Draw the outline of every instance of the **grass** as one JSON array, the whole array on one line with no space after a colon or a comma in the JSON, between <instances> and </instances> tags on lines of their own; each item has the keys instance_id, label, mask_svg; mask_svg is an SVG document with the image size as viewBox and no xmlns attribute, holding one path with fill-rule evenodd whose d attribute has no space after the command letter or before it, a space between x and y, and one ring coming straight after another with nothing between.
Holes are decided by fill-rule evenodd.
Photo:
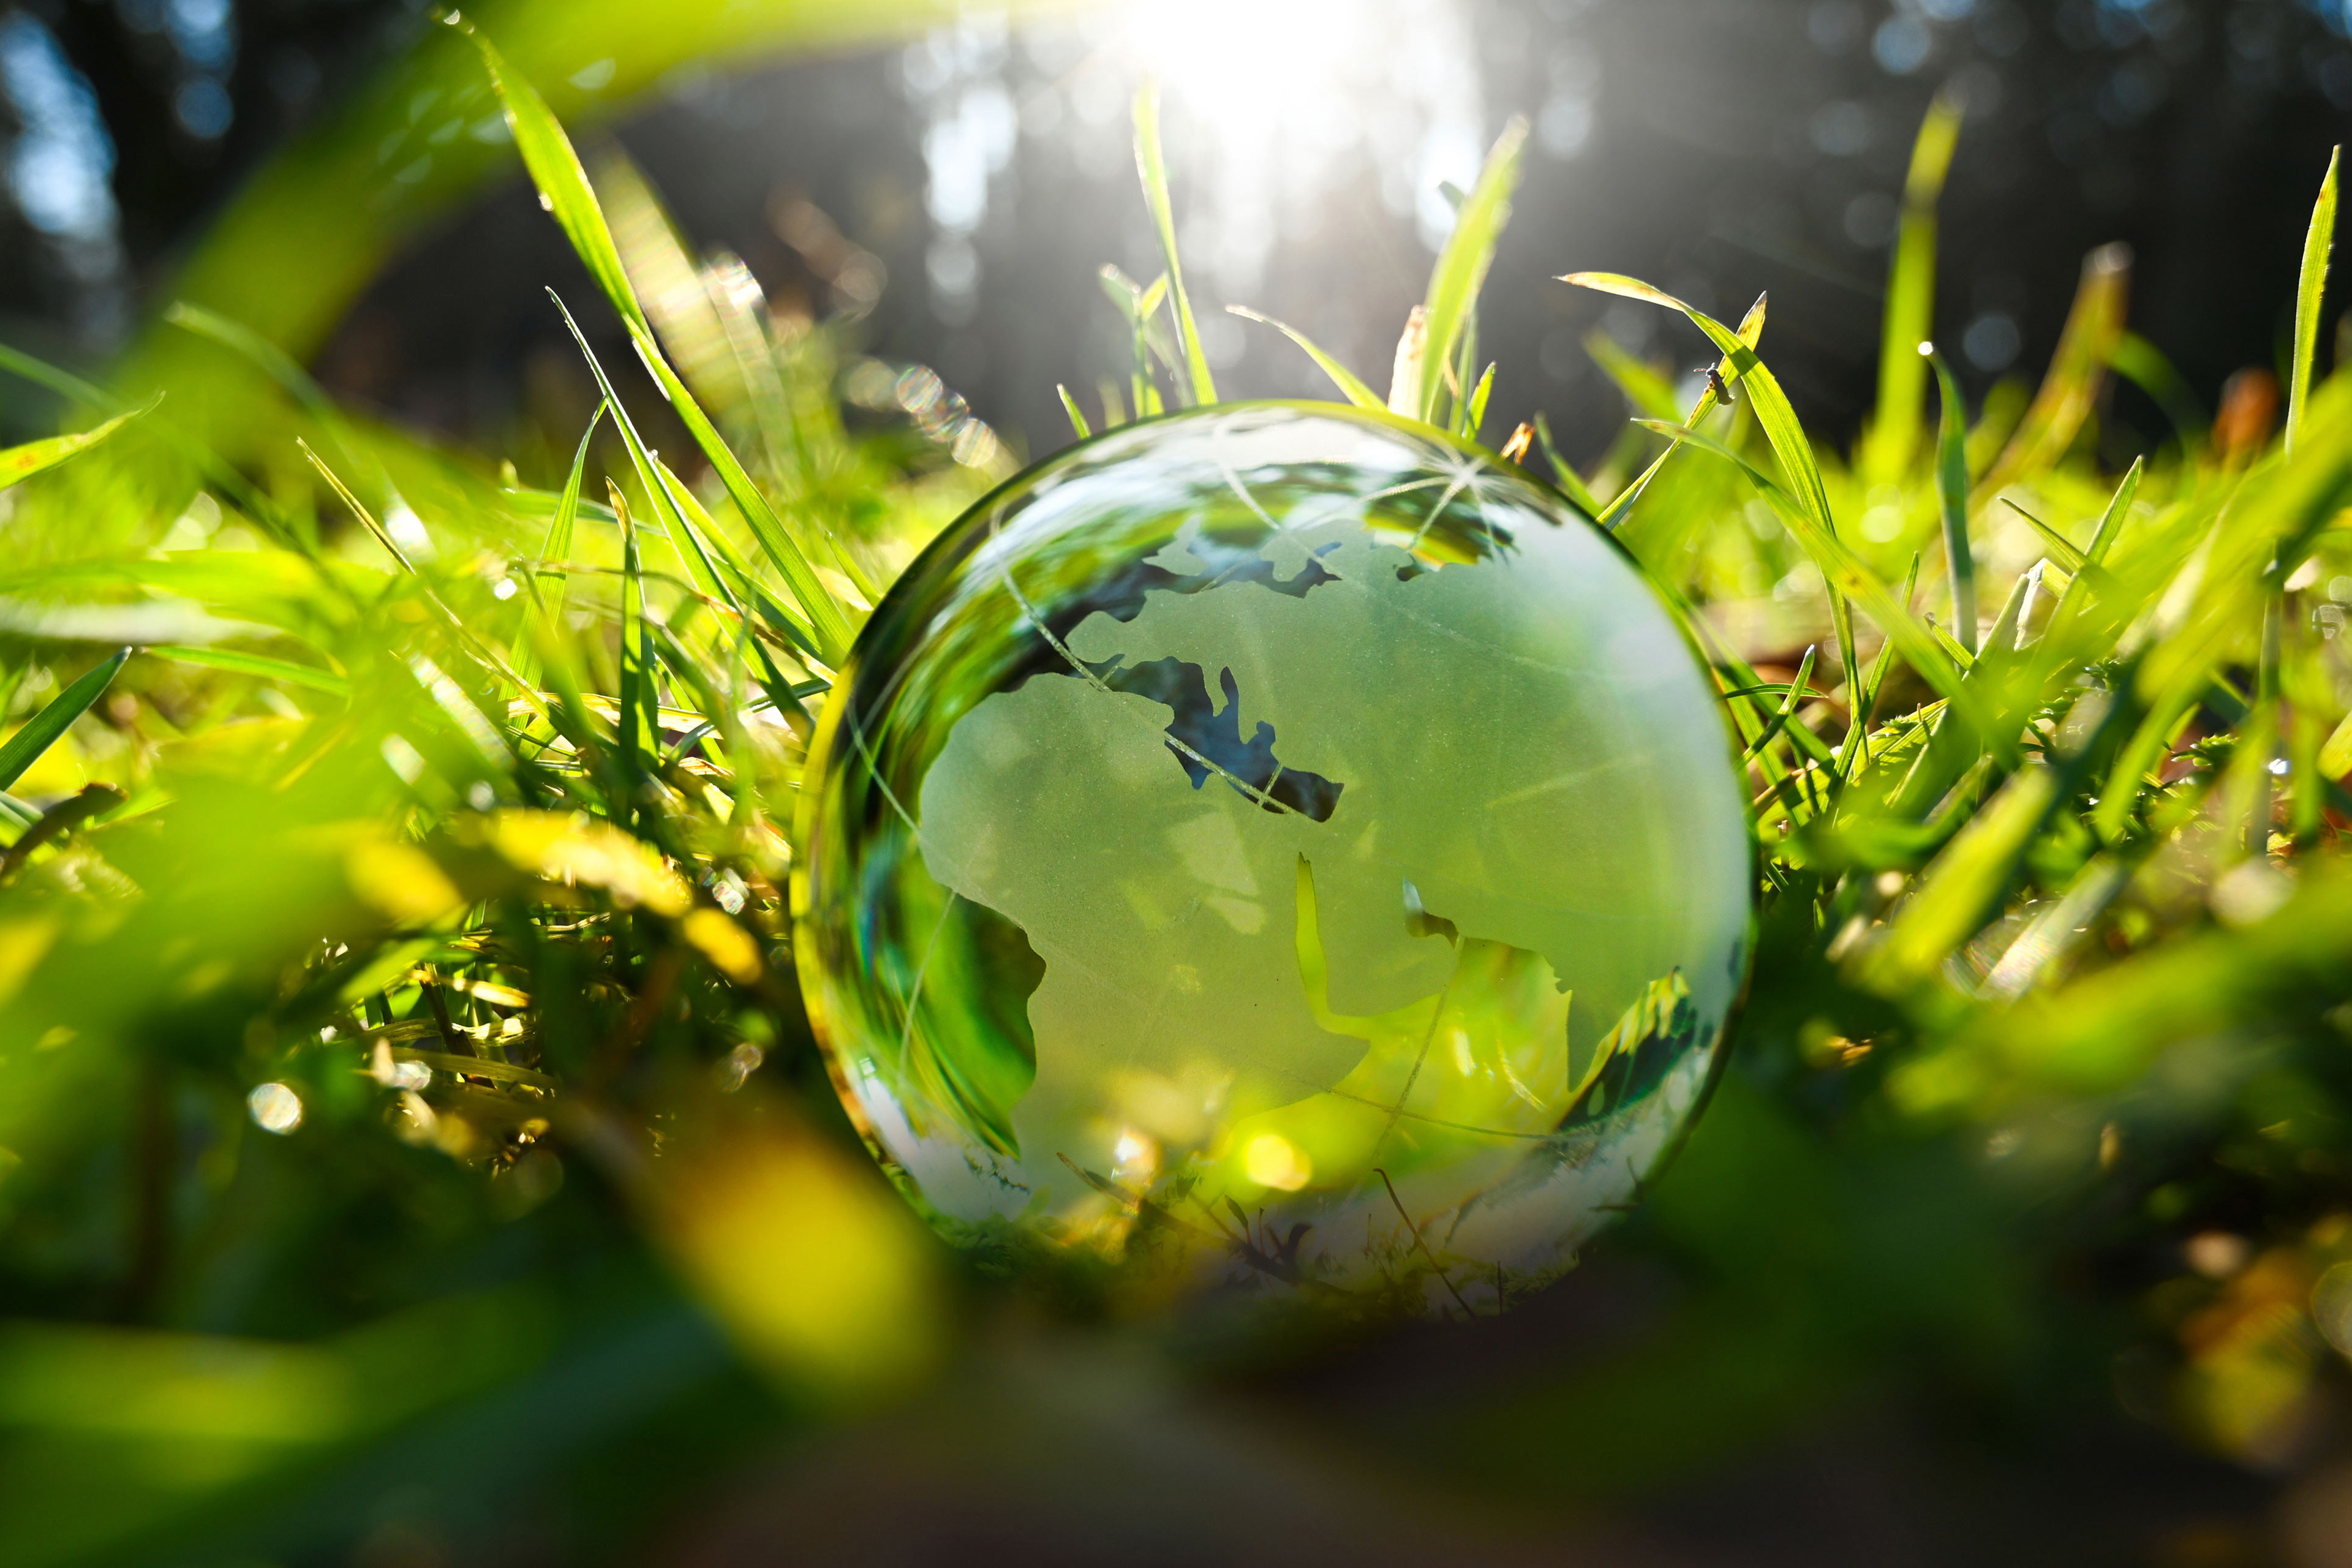
<instances>
[{"instance_id":1,"label":"grass","mask_svg":"<svg viewBox=\"0 0 2352 1568\"><path fill-rule=\"evenodd\" d=\"M793 800L811 720L872 601L920 543L1009 468L1000 443L927 373L859 360L848 321L780 329L737 264L696 261L625 164L590 176L545 100L480 37L472 41L516 146L659 395L588 357L602 400L558 486L541 489L337 409L271 339L218 310L182 309L177 328L237 357L301 446L220 457L175 398L141 407L10 353L0 364L64 391L100 424L0 457L14 507L0 586L0 684L15 725L0 762L0 1536L27 1563L136 1554L163 1533L226 1555L307 1550L286 1498L361 1474L415 1413L556 1408L588 1383L601 1412L559 1442L618 1445L656 1402L614 1360L731 1409L728 1366L758 1367L792 1423L922 1386L959 1334L958 1284L845 1136L789 979ZM2352 1342L2311 1291L2352 1262L2352 1094L2347 673L2336 647L2352 593L2352 379L2315 371L2336 198L2330 163L2296 290L2284 430L2186 428L2120 475L2096 461L2110 368L2169 374L2124 327L2122 258L2095 254L2041 387L1997 387L1974 414L1920 340L1934 300L1933 205L1959 124L1940 104L1923 127L1890 279L1879 410L1851 460L1814 442L1768 367L1763 301L1735 330L1633 278L1574 272L1566 280L1678 312L1713 366L1687 406L1669 374L1595 344L1639 419L1595 472L1570 471L1539 422L1510 437L1639 558L1713 664L1754 795L1760 952L1732 1074L1687 1152L1614 1244L1674 1270L1684 1301L1622 1354L1538 1373L1391 1436L1395 1460L1547 1498L1560 1473L1594 1497L1687 1472L1901 1366L2037 1409L2118 1345L2146 1352L2159 1418L2186 1441L2251 1460L2284 1454L2345 1378L2320 1346ZM1386 398L1293 331L1344 396L1485 438L1475 307L1520 170L1518 125L1496 144L1401 342ZM1178 262L1154 101L1137 102L1137 157L1168 272L1148 287L1105 273L1135 346L1097 425L1216 398ZM475 1437L464 1491L528 1484L516 1454ZM691 1300L730 1329L737 1363L698 1336ZM656 455L656 417L696 458Z\"/></svg>"}]
</instances>

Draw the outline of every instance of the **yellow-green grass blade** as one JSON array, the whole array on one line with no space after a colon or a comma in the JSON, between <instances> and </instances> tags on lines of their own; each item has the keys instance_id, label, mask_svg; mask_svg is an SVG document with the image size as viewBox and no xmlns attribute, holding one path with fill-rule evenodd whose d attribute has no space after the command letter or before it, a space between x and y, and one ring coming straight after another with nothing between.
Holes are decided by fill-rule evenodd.
<instances>
[{"instance_id":1,"label":"yellow-green grass blade","mask_svg":"<svg viewBox=\"0 0 2352 1568\"><path fill-rule=\"evenodd\" d=\"M2004 496L2001 502L2033 528L2053 552L2053 557L2070 575L2079 573L2084 559L2084 552L2048 523L2010 498Z\"/></svg>"},{"instance_id":2,"label":"yellow-green grass blade","mask_svg":"<svg viewBox=\"0 0 2352 1568\"><path fill-rule=\"evenodd\" d=\"M573 548L583 483L595 429L612 405L601 398L583 433L539 552L542 563L568 561ZM543 590L535 590L533 598L541 615L552 623L561 623L569 586L567 573L543 564L534 575L547 584ZM520 672L535 680L539 670L528 617L517 633L509 656Z\"/></svg>"},{"instance_id":3,"label":"yellow-green grass blade","mask_svg":"<svg viewBox=\"0 0 2352 1568\"><path fill-rule=\"evenodd\" d=\"M2332 151L2305 241L2297 286L2285 434L2285 450L2293 454L2299 437L2316 358L2321 312L2337 216L2339 148Z\"/></svg>"},{"instance_id":4,"label":"yellow-green grass blade","mask_svg":"<svg viewBox=\"0 0 2352 1568\"><path fill-rule=\"evenodd\" d=\"M309 553L313 542L271 501L205 443L178 427L167 416L155 420L155 431L182 458L252 518L268 528L281 541ZM27 353L0 342L0 369L59 395L81 405L111 416L143 412L93 384Z\"/></svg>"},{"instance_id":5,"label":"yellow-green grass blade","mask_svg":"<svg viewBox=\"0 0 2352 1568\"><path fill-rule=\"evenodd\" d=\"M1710 338L1725 360L1722 374L1746 389L1758 419L1788 479L1789 492L1809 519L1823 531L1834 531L1832 511L1816 458L1786 395L1752 348L1737 332L1692 306L1652 286L1624 275L1601 272L1566 274L1560 280L1578 286L1658 305L1681 312Z\"/></svg>"},{"instance_id":6,"label":"yellow-green grass blade","mask_svg":"<svg viewBox=\"0 0 2352 1568\"><path fill-rule=\"evenodd\" d=\"M2140 388L2164 411L2184 454L2192 455L2203 448L2210 421L2185 379L2166 355L2146 338L2127 331L2119 335L2110 357L2111 365L2117 374Z\"/></svg>"},{"instance_id":7,"label":"yellow-green grass blade","mask_svg":"<svg viewBox=\"0 0 2352 1568\"><path fill-rule=\"evenodd\" d=\"M1832 531L1819 524L1806 509L1772 480L1713 437L1686 426L1672 426L1661 422L1649 426L1734 464L1748 477L1818 566L1831 589L1854 598L1896 645L1916 671L1971 723L1990 749L2008 762L2016 756L2015 738L2005 735L1981 693L1971 689L1929 633L1895 597L1893 589Z\"/></svg>"},{"instance_id":8,"label":"yellow-green grass blade","mask_svg":"<svg viewBox=\"0 0 2352 1568\"><path fill-rule=\"evenodd\" d=\"M1605 331L1597 327L1586 335L1584 346L1589 356L1638 412L1650 417L1681 422L1681 411L1669 379L1626 351Z\"/></svg>"},{"instance_id":9,"label":"yellow-green grass blade","mask_svg":"<svg viewBox=\"0 0 2352 1568\"><path fill-rule=\"evenodd\" d=\"M778 568L815 632L823 657L835 664L845 656L852 634L847 617L806 556L666 358L630 283L593 187L567 136L532 85L508 68L490 41L476 33L476 43L500 99L519 149L543 201L625 325L639 356L714 468L766 553ZM609 383L603 384L604 396L617 411L621 403Z\"/></svg>"},{"instance_id":10,"label":"yellow-green grass blade","mask_svg":"<svg viewBox=\"0 0 2352 1568\"><path fill-rule=\"evenodd\" d=\"M1560 490L1589 517L1598 518L1602 509L1583 479L1559 452L1550 431L1547 416L1539 410L1533 418L1536 436Z\"/></svg>"},{"instance_id":11,"label":"yellow-green grass blade","mask_svg":"<svg viewBox=\"0 0 2352 1568\"><path fill-rule=\"evenodd\" d=\"M1490 362L1467 402L1457 434L1465 439L1475 441L1483 426L1497 369L1496 363Z\"/></svg>"},{"instance_id":12,"label":"yellow-green grass blade","mask_svg":"<svg viewBox=\"0 0 2352 1568\"><path fill-rule=\"evenodd\" d=\"M1937 450L1937 487L1951 587L1954 634L1964 648L1974 654L1978 637L1974 559L1969 535L1969 488L1966 454L1967 413L1957 383L1943 357L1928 342L1918 342L1911 357L1915 363L1923 357L1931 362L1938 386L1941 407Z\"/></svg>"},{"instance_id":13,"label":"yellow-green grass blade","mask_svg":"<svg viewBox=\"0 0 2352 1568\"><path fill-rule=\"evenodd\" d=\"M157 645L142 650L152 657L300 686L332 696L348 697L352 691L349 678L331 670L248 652L216 647Z\"/></svg>"},{"instance_id":14,"label":"yellow-green grass blade","mask_svg":"<svg viewBox=\"0 0 2352 1568\"><path fill-rule=\"evenodd\" d=\"M1862 466L1869 484L1892 484L1906 470L1918 443L1927 367L1922 364L1916 346L1932 335L1937 266L1937 206L1952 161L1963 119L1963 105L1956 94L1948 89L1933 100L1917 132L1904 188L1901 217L1882 321L1880 367L1875 411L1864 442Z\"/></svg>"},{"instance_id":15,"label":"yellow-green grass blade","mask_svg":"<svg viewBox=\"0 0 2352 1568\"><path fill-rule=\"evenodd\" d=\"M1139 88L1133 101L1134 146L1143 192L1168 269L1181 352L1188 372L1192 402L1204 405L1216 402L1217 395L1181 268L1160 127L1160 100L1157 81L1147 79Z\"/></svg>"},{"instance_id":16,"label":"yellow-green grass blade","mask_svg":"<svg viewBox=\"0 0 2352 1568\"><path fill-rule=\"evenodd\" d=\"M1092 431L1085 416L1066 384L1056 384L1056 392L1077 439L1084 441L1091 437Z\"/></svg>"},{"instance_id":17,"label":"yellow-green grass blade","mask_svg":"<svg viewBox=\"0 0 2352 1568\"><path fill-rule=\"evenodd\" d=\"M1666 422L1694 426L1718 405L1717 380L1730 369L1727 359L1717 367L1717 374L1699 394L1687 416L1678 419L1670 389L1665 389L1662 378L1618 352L1628 371L1637 368L1660 385L1659 404L1667 410ZM1606 511L1595 515L1604 527L1614 532L1678 447L1672 443L1636 479L1613 499ZM1738 333L1739 340L1752 350L1759 344L1767 317L1769 296L1761 292L1742 321ZM1610 350L1617 350L1614 342L1602 339ZM1588 339L1588 352L1594 346Z\"/></svg>"},{"instance_id":18,"label":"yellow-green grass blade","mask_svg":"<svg viewBox=\"0 0 2352 1568\"><path fill-rule=\"evenodd\" d=\"M1508 220L1512 197L1520 178L1528 126L1524 117L1514 117L1490 149L1475 184L1458 208L1454 226L1433 266L1425 300L1426 331L1419 416L1435 424L1445 390L1444 371L1472 326L1476 300L1489 270L1501 231ZM1454 388L1457 404L1467 388Z\"/></svg>"},{"instance_id":19,"label":"yellow-green grass blade","mask_svg":"<svg viewBox=\"0 0 2352 1568\"><path fill-rule=\"evenodd\" d=\"M1895 991L1932 973L1978 930L2000 900L2025 854L2057 801L2057 771L2043 765L2031 765L2015 773L1978 812L1930 867L1918 889L1862 965L1864 980L1877 989Z\"/></svg>"},{"instance_id":20,"label":"yellow-green grass blade","mask_svg":"<svg viewBox=\"0 0 2352 1568\"><path fill-rule=\"evenodd\" d=\"M2085 260L2076 294L2045 377L2015 432L1979 481L1974 498L1979 503L2012 481L2047 472L2065 455L2091 412L2123 330L2132 262L2129 247L2112 243L2093 251Z\"/></svg>"},{"instance_id":21,"label":"yellow-green grass blade","mask_svg":"<svg viewBox=\"0 0 2352 1568\"><path fill-rule=\"evenodd\" d=\"M122 426L156 406L153 401L144 407L121 414L88 430L34 441L0 450L0 490L4 490L34 476L56 467L110 438Z\"/></svg>"},{"instance_id":22,"label":"yellow-green grass blade","mask_svg":"<svg viewBox=\"0 0 2352 1568\"><path fill-rule=\"evenodd\" d=\"M126 647L107 657L65 689L5 742L0 744L0 791L13 785L99 699L131 652Z\"/></svg>"},{"instance_id":23,"label":"yellow-green grass blade","mask_svg":"<svg viewBox=\"0 0 2352 1568\"><path fill-rule=\"evenodd\" d=\"M506 123L545 209L551 214L612 305L631 326L651 333L651 326L636 299L593 187L569 138L533 84L509 68L495 45L468 23L458 23L478 48L503 107Z\"/></svg>"},{"instance_id":24,"label":"yellow-green grass blade","mask_svg":"<svg viewBox=\"0 0 2352 1568\"><path fill-rule=\"evenodd\" d=\"M1370 389L1366 384L1304 334L1283 322L1244 307L1228 306L1228 312L1276 329L1300 348L1331 380L1351 405L1378 412L1386 408L1386 402Z\"/></svg>"}]
</instances>

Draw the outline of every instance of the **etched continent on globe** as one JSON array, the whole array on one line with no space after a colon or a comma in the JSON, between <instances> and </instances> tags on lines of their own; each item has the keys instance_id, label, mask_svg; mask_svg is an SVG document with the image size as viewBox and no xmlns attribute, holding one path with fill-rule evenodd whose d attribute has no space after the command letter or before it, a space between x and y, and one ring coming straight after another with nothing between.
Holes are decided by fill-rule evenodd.
<instances>
[{"instance_id":1,"label":"etched continent on globe","mask_svg":"<svg viewBox=\"0 0 2352 1568\"><path fill-rule=\"evenodd\" d=\"M1675 1140L1702 1097L1744 968L1748 881L1742 806L1722 724L1701 668L1640 574L1600 531L1514 470L1423 428L1314 405L1214 408L1121 431L1057 458L982 504L918 562L863 637L812 760L799 952L813 1010L846 1103L943 1227L975 1238L1010 1224L1057 1243L1150 1259L1167 1272L1471 1299L1562 1267Z\"/></svg>"}]
</instances>

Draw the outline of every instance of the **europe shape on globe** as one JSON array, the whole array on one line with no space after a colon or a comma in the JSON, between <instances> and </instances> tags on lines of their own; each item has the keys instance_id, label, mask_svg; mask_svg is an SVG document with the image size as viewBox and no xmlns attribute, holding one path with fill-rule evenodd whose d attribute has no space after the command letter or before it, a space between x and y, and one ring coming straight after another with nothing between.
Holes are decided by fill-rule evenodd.
<instances>
[{"instance_id":1,"label":"europe shape on globe","mask_svg":"<svg viewBox=\"0 0 2352 1568\"><path fill-rule=\"evenodd\" d=\"M1642 574L1601 531L1517 470L1425 426L1325 405L1225 405L1117 430L1045 462L975 507L915 563L866 627L823 720L803 784L796 947L805 995L844 1101L886 1166L951 1239L1025 1239L1105 1255L1162 1278L1470 1304L1559 1271L1672 1147L1704 1098L1747 963L1750 871L1743 800L1718 703L1697 660Z\"/></svg>"}]
</instances>

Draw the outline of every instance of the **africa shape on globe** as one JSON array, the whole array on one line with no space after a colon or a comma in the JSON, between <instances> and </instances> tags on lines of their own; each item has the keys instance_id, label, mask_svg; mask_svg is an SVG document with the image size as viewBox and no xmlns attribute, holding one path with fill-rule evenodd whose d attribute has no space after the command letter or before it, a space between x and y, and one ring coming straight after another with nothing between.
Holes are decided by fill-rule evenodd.
<instances>
[{"instance_id":1,"label":"africa shape on globe","mask_svg":"<svg viewBox=\"0 0 2352 1568\"><path fill-rule=\"evenodd\" d=\"M951 1238L1024 1237L1120 1258L1164 1276L1472 1300L1562 1268L1672 1146L1703 1099L1746 964L1749 868L1739 784L1711 684L1649 585L1607 536L1521 473L1426 426L1326 405L1220 405L1116 431L1043 463L973 509L912 566L864 632L822 725L804 783L797 945L805 994L845 1105L910 1195Z\"/></svg>"}]
</instances>

